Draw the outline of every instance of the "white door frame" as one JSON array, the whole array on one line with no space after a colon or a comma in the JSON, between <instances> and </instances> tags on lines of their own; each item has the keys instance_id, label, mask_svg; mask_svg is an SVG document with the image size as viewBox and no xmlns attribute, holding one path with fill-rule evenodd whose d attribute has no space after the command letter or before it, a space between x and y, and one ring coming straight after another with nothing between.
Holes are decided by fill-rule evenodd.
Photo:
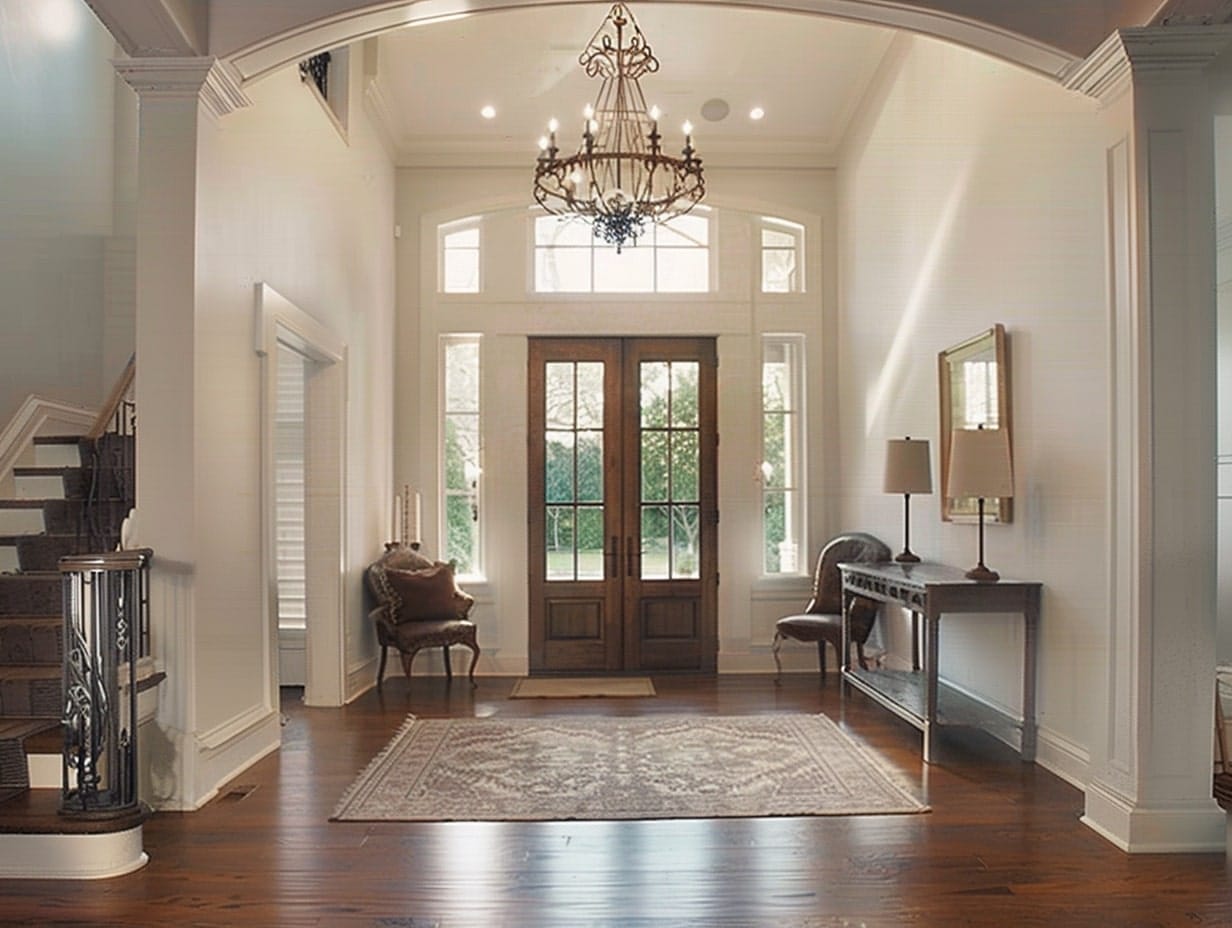
<instances>
[{"instance_id":1,"label":"white door frame","mask_svg":"<svg viewBox=\"0 0 1232 928\"><path fill-rule=\"evenodd\" d=\"M305 705L340 706L345 702L346 668L345 640L346 616L343 579L345 562L345 466L347 347L339 336L263 282L255 285L256 316L255 351L262 359L262 531L264 540L262 562L263 613L267 628L268 699L277 706L278 668L277 592L275 555L274 414L276 406L276 349L279 342L307 358L305 385L305 554L307 623Z\"/></svg>"}]
</instances>

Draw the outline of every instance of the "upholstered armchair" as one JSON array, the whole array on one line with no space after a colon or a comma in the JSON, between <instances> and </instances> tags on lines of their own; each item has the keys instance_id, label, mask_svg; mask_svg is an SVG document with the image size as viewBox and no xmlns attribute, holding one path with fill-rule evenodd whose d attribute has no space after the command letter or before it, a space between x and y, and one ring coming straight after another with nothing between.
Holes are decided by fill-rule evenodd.
<instances>
[{"instance_id":1,"label":"upholstered armchair","mask_svg":"<svg viewBox=\"0 0 1232 928\"><path fill-rule=\"evenodd\" d=\"M783 638L817 643L821 677L825 680L827 663L825 646L829 641L842 665L842 621L843 599L840 563L889 561L891 556L889 548L874 536L858 532L839 535L825 545L817 560L813 578L812 597L802 613L778 619L772 648L777 670L776 685L780 680L782 671L780 653ZM879 610L878 601L857 595L852 597L848 606L851 638L856 647L860 666L867 669L864 646L871 632Z\"/></svg>"},{"instance_id":2,"label":"upholstered armchair","mask_svg":"<svg viewBox=\"0 0 1232 928\"><path fill-rule=\"evenodd\" d=\"M472 656L468 675L473 687L475 668L480 652L476 636L476 626L468 617L474 602L473 598L456 587L453 564L430 560L411 547L390 543L384 555L366 569L366 582L376 604L368 614L374 624L381 649L377 680L378 689L383 682L388 648L393 646L400 653L404 674L409 678L414 655L424 648L441 646L447 678L452 679L450 646L463 645L471 650Z\"/></svg>"}]
</instances>

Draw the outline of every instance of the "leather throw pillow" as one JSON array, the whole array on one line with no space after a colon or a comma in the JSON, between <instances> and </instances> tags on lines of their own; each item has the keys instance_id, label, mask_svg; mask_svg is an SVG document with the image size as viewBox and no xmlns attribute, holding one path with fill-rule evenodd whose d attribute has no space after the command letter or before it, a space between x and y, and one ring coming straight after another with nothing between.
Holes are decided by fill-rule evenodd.
<instances>
[{"instance_id":1,"label":"leather throw pillow","mask_svg":"<svg viewBox=\"0 0 1232 928\"><path fill-rule=\"evenodd\" d=\"M409 621L436 621L457 619L458 611L454 596L455 587L453 572L449 564L441 563L429 568L418 570L386 569L385 576L401 601L393 620L398 624Z\"/></svg>"}]
</instances>

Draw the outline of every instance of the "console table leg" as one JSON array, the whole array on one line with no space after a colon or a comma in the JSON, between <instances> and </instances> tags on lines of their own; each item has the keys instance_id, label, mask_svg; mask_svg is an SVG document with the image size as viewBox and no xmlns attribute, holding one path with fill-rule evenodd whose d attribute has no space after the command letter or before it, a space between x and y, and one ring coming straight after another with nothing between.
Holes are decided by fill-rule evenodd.
<instances>
[{"instance_id":1,"label":"console table leg","mask_svg":"<svg viewBox=\"0 0 1232 928\"><path fill-rule=\"evenodd\" d=\"M939 615L926 615L924 626L924 657L925 693L923 743L923 758L925 763L933 763L937 725L938 703L939 625Z\"/></svg>"},{"instance_id":2,"label":"console table leg","mask_svg":"<svg viewBox=\"0 0 1232 928\"><path fill-rule=\"evenodd\" d=\"M1037 744L1037 729L1035 703L1036 671L1036 641L1040 607L1038 589L1029 600L1024 610L1023 701L1023 714L1020 755L1023 762L1034 762Z\"/></svg>"}]
</instances>

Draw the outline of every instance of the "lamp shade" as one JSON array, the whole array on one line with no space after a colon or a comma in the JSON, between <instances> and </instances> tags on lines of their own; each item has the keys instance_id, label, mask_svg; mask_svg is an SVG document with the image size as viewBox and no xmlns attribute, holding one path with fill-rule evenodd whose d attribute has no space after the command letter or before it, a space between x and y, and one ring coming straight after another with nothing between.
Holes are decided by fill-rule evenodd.
<instances>
[{"instance_id":1,"label":"lamp shade","mask_svg":"<svg viewBox=\"0 0 1232 928\"><path fill-rule=\"evenodd\" d=\"M1002 429L985 429L967 430L957 429L952 432L947 495L951 498L1001 498L1013 496L1013 475L1008 433Z\"/></svg>"},{"instance_id":2,"label":"lamp shade","mask_svg":"<svg viewBox=\"0 0 1232 928\"><path fill-rule=\"evenodd\" d=\"M888 439L886 447L886 456L883 492L890 493L927 494L932 492L929 444L928 440L914 440L910 438Z\"/></svg>"}]
</instances>

